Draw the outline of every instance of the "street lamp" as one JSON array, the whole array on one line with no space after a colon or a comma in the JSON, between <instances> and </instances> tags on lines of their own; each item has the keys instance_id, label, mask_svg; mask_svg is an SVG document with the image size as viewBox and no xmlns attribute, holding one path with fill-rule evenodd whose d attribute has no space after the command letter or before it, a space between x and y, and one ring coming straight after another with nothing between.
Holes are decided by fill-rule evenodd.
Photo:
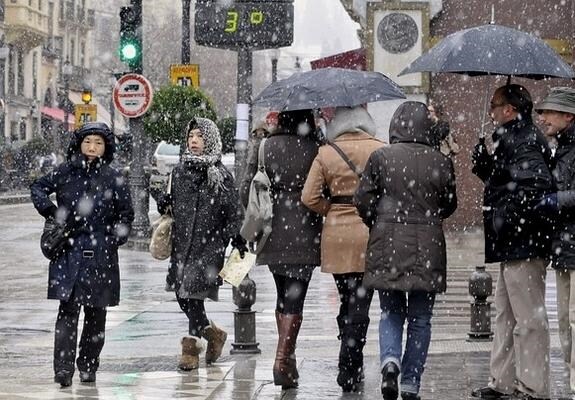
<instances>
[{"instance_id":1,"label":"street lamp","mask_svg":"<svg viewBox=\"0 0 575 400\"><path fill-rule=\"evenodd\" d=\"M63 76L64 82L65 101L64 102L64 130L66 135L69 131L69 125L68 121L69 117L68 103L69 91L69 79L73 72L73 68L69 61L68 57L62 66L62 70L61 72Z\"/></svg>"},{"instance_id":2,"label":"street lamp","mask_svg":"<svg viewBox=\"0 0 575 400\"><path fill-rule=\"evenodd\" d=\"M277 48L271 50L271 54L272 72L272 83L277 81L277 71L278 61L280 54L280 50Z\"/></svg>"}]
</instances>

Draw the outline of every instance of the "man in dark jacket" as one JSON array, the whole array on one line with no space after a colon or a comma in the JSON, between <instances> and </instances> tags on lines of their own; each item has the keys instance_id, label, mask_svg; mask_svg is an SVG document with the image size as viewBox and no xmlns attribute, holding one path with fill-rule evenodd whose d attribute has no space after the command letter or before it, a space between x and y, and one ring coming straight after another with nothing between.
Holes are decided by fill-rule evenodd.
<instances>
[{"instance_id":1,"label":"man in dark jacket","mask_svg":"<svg viewBox=\"0 0 575 400\"><path fill-rule=\"evenodd\" d=\"M575 328L575 316L573 312L575 308L575 276L572 280L572 275L575 270L575 138L575 89L564 87L552 88L550 93L535 110L540 114L539 119L544 128L545 135L556 139L557 145L554 158L554 167L552 171L557 191L546 196L535 206L535 210L543 212L554 226L551 254L553 267L556 271L558 320L559 324L559 335L565 362L569 364L571 373L570 384L571 391L575 393L575 349L573 345L572 329Z\"/></svg>"},{"instance_id":2,"label":"man in dark jacket","mask_svg":"<svg viewBox=\"0 0 575 400\"><path fill-rule=\"evenodd\" d=\"M551 191L550 152L547 143L539 129L533 124L531 116L533 105L529 92L520 85L511 84L498 88L491 99L490 110L491 117L497 127L492 137L495 150L490 155L481 141L476 147L473 156L474 167L473 172L485 183L484 198L485 262L501 262L495 297L496 314L495 333L491 355L490 380L488 387L474 390L471 395L485 399L506 399L512 394L522 399L544 399L549 397L549 342L548 321L545 306L545 272L549 241L547 233L531 208L535 201Z\"/></svg>"}]
</instances>

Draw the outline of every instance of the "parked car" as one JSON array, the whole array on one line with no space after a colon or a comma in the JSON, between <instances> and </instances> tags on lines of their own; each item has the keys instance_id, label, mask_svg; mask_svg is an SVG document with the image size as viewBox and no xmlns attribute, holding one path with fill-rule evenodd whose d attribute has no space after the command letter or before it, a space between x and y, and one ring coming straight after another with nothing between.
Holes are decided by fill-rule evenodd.
<instances>
[{"instance_id":1,"label":"parked car","mask_svg":"<svg viewBox=\"0 0 575 400\"><path fill-rule=\"evenodd\" d=\"M152 175L168 175L171 171L175 165L177 165L179 161L180 151L180 146L171 144L164 141L161 141L157 146L152 158Z\"/></svg>"},{"instance_id":2,"label":"parked car","mask_svg":"<svg viewBox=\"0 0 575 400\"><path fill-rule=\"evenodd\" d=\"M162 141L157 146L152 159L152 165L150 183L153 186L159 183L163 183L167 181L167 177L174 167L174 166L178 164L180 155L180 145L175 145ZM234 174L235 157L234 153L227 153L222 155L222 162L231 173Z\"/></svg>"}]
</instances>

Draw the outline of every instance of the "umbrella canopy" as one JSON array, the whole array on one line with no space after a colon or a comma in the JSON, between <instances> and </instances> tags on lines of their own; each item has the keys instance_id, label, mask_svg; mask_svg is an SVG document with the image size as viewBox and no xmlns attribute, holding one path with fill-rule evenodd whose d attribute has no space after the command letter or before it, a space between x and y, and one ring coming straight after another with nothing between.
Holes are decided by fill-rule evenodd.
<instances>
[{"instance_id":1,"label":"umbrella canopy","mask_svg":"<svg viewBox=\"0 0 575 400\"><path fill-rule=\"evenodd\" d=\"M294 74L288 78L272 83L261 92L253 101L254 106L268 107L278 111L286 111L327 107L348 106L350 107L371 102L406 98L398 85L386 76L380 73L337 68L325 68Z\"/></svg>"},{"instance_id":2,"label":"umbrella canopy","mask_svg":"<svg viewBox=\"0 0 575 400\"><path fill-rule=\"evenodd\" d=\"M456 32L446 37L430 50L418 58L402 71L399 75L418 72L450 72L471 75L506 75L533 79L554 78L573 78L575 74L571 67L549 46L542 40L530 34L500 25L491 24L476 27Z\"/></svg>"}]
</instances>

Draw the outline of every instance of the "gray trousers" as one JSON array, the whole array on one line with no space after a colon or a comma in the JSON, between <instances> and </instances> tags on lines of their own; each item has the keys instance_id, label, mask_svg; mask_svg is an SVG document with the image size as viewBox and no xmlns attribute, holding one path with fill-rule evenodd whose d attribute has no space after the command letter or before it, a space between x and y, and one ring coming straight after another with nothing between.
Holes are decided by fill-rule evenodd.
<instances>
[{"instance_id":1,"label":"gray trousers","mask_svg":"<svg viewBox=\"0 0 575 400\"><path fill-rule=\"evenodd\" d=\"M575 331L575 270L556 270L557 296L558 319L559 331L559 337L565 362L569 364L570 374L570 390L575 393L575 346L573 346L573 334Z\"/></svg>"},{"instance_id":2,"label":"gray trousers","mask_svg":"<svg viewBox=\"0 0 575 400\"><path fill-rule=\"evenodd\" d=\"M538 397L549 398L549 352L550 344L548 320L545 304L545 288L546 262L542 259L531 260L517 260L501 263L495 295L496 316L494 337L491 355L490 371L491 375L489 386L498 391L509 394L517 390Z\"/></svg>"}]
</instances>

